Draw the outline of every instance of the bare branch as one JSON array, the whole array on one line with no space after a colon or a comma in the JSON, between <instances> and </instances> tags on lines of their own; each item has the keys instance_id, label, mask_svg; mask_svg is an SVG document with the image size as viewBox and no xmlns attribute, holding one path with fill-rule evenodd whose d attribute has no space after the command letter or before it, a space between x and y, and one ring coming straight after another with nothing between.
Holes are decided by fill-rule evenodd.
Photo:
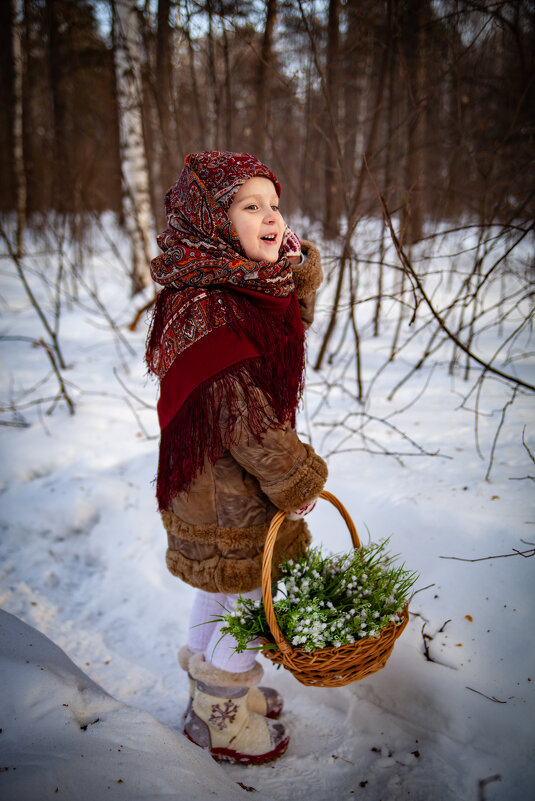
<instances>
[{"instance_id":1,"label":"bare branch","mask_svg":"<svg viewBox=\"0 0 535 801\"><path fill-rule=\"evenodd\" d=\"M13 248L9 236L0 222L0 235L6 245L10 259L14 265L26 293L41 322L52 342L54 350L57 356L60 368L65 369L66 365L63 358L56 333L51 326L48 321L27 280L21 259Z\"/></svg>"},{"instance_id":2,"label":"bare branch","mask_svg":"<svg viewBox=\"0 0 535 801\"><path fill-rule=\"evenodd\" d=\"M494 373L509 382L535 392L535 386L512 375L505 373L482 359L471 351L450 329L439 314L428 296L418 275L414 269L403 248L395 232L390 214L383 196L379 190L371 172L367 170L381 204L385 221L389 229L393 243L401 263L411 280L416 286L427 306L440 327L453 342L474 361L484 368L484 371Z\"/></svg>"},{"instance_id":3,"label":"bare branch","mask_svg":"<svg viewBox=\"0 0 535 801\"><path fill-rule=\"evenodd\" d=\"M39 341L40 346L44 349L51 363L54 372L57 378L60 389L60 393L67 404L70 414L74 416L75 410L74 405L67 391L64 380L57 363L53 349L41 338Z\"/></svg>"},{"instance_id":4,"label":"bare branch","mask_svg":"<svg viewBox=\"0 0 535 801\"><path fill-rule=\"evenodd\" d=\"M484 479L489 482L490 474L492 469L495 451L497 444L506 416L507 410L514 402L519 387L515 387L512 395L502 409L500 420L494 438L492 445L487 472Z\"/></svg>"},{"instance_id":5,"label":"bare branch","mask_svg":"<svg viewBox=\"0 0 535 801\"><path fill-rule=\"evenodd\" d=\"M500 558L505 558L513 556L521 556L525 558L529 558L535 555L535 547L524 551L520 551L516 549L512 549L512 553L475 558L464 558L452 556L439 556L439 558L466 562L477 562L490 560Z\"/></svg>"}]
</instances>

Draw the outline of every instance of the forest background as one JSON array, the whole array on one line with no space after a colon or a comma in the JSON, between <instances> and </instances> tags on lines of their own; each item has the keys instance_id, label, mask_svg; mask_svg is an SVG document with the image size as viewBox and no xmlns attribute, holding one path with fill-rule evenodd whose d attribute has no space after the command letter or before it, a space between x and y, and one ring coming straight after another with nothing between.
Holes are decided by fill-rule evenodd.
<instances>
[{"instance_id":1,"label":"forest background","mask_svg":"<svg viewBox=\"0 0 535 801\"><path fill-rule=\"evenodd\" d=\"M3 214L2 239L24 280L23 231L47 232L46 251L60 256L46 278L54 287L81 274L90 231L102 226L102 212L111 210L131 243L131 261L126 265L134 296L150 283L148 265L155 248L155 233L165 227L162 197L178 176L185 153L203 149L250 151L271 165L284 186L283 213L302 220L300 231L319 230L323 241L333 243L324 262L333 300L313 367L335 361L341 343L332 344L337 329L354 341L355 399L361 404L366 397L361 360L362 319L377 337L383 317L396 308L389 361L404 350L399 338L405 321L418 331L421 352L412 368L418 371L447 340L452 345L448 371L479 369L479 380L496 375L512 392L533 390L533 383L522 377L517 343L532 323L532 262L522 249L532 240L534 203L535 7L532 1L488 2L453 0L322 0L148 1L120 0L15 0L0 7L1 108L0 125L0 209ZM503 321L519 313L518 321L494 354L476 354L477 331L490 327L503 334ZM55 319L46 324L48 356L58 374L63 368ZM448 281L449 295L438 307L423 284ZM364 223L387 218L367 246L359 237ZM489 324L485 296L497 280L502 286L490 306L497 312ZM66 241L79 247L70 271L61 255ZM504 278L514 274L514 291ZM413 327L418 314L425 322Z\"/></svg>"},{"instance_id":2,"label":"forest background","mask_svg":"<svg viewBox=\"0 0 535 801\"><path fill-rule=\"evenodd\" d=\"M143 344L155 291L147 271L164 221L162 197L177 178L186 152L211 148L250 151L268 163L282 181L282 211L298 234L319 244L325 274L309 339L306 387L297 429L329 462L329 488L347 504L363 537L395 534L395 547L422 576L408 626L384 672L334 693L294 686L291 675L277 676L287 696L293 750L275 771L257 769L253 782L275 799L324 799L326 786L339 797L486 799L524 800L533 785L533 648L528 633L533 616L533 524L535 352L533 346L535 154L535 2L462 0L151 1L14 0L0 4L0 148L1 470L0 605L53 639L108 692L176 729L187 694L187 680L176 667L176 647L184 640L190 592L165 572L163 540L150 485L157 457L156 387L144 375ZM35 692L23 692L12 703L18 720L25 704L32 723L21 726L3 782L24 782L23 762L34 765L21 743L41 720L47 744L53 742ZM312 528L330 549L348 547L318 503ZM12 663L3 686L9 702L18 672ZM47 771L54 761L47 750L37 755ZM79 762L70 762L78 786ZM42 774L33 774L38 797ZM90 781L87 798L99 797Z\"/></svg>"}]
</instances>

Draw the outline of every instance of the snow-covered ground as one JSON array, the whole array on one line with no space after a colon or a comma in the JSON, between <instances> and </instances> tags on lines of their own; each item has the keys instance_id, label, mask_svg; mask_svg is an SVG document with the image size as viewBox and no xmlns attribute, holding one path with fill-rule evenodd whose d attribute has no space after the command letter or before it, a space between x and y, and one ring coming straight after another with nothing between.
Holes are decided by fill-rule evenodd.
<instances>
[{"instance_id":1,"label":"snow-covered ground","mask_svg":"<svg viewBox=\"0 0 535 801\"><path fill-rule=\"evenodd\" d=\"M126 330L134 308L115 256L98 240L83 273L114 318L130 348L118 340L88 293L62 308L60 338L68 368L64 374L77 413L71 417L65 403L29 405L33 399L53 397L56 386L45 352L19 337L43 337L43 330L8 259L1 262L2 344L2 422L17 422L20 427L2 425L0 581L0 606L51 639L77 666L78 670L46 640L6 614L0 618L0 797L7 799L178 798L245 798L240 783L275 801L322 801L331 797L364 801L528 801L534 788L535 665L532 632L535 560L511 553L534 548L533 467L521 433L533 452L533 398L520 393L508 410L488 482L485 478L492 443L506 398L502 384L488 379L481 394L478 433L483 460L475 448L475 414L461 400L468 389L460 377L452 378L441 365L418 374L389 401L385 397L411 364L410 347L377 378L366 411L381 420L396 410L390 430L380 421L367 429L383 447L417 454L400 430L432 455L410 455L402 461L369 453L357 435L341 445L342 434L328 425L358 408L327 366L321 374L309 369L308 388L298 428L329 461L328 489L338 495L352 514L362 539L392 535L392 547L420 577L409 623L384 671L341 689L308 688L264 659L265 681L282 690L286 701L282 719L292 735L288 752L280 761L261 767L220 766L183 739L180 722L187 698L187 679L176 663L176 650L185 640L193 590L169 575L164 564L165 539L152 497L157 447L156 388L145 376L142 358L146 323L133 334ZM322 502L309 518L315 540L334 552L349 549L349 537L335 509ZM364 378L367 383L388 354L394 320L378 338L362 337ZM32 284L50 312L55 293L44 289L36 272L54 279L54 261L41 256L32 263ZM317 350L322 317L328 310L329 286L319 297L319 320L310 338L311 352ZM533 382L533 361L522 369ZM323 401L327 380L333 387ZM480 338L477 347L494 347ZM110 777L104 794L101 777Z\"/></svg>"}]
</instances>

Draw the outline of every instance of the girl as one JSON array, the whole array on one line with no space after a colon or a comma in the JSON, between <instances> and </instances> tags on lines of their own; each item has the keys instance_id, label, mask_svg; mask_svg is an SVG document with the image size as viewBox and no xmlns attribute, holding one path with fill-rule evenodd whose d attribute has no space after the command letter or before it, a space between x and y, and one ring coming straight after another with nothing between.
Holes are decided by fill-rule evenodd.
<instances>
[{"instance_id":1,"label":"girl","mask_svg":"<svg viewBox=\"0 0 535 801\"><path fill-rule=\"evenodd\" d=\"M279 210L280 185L272 172L251 155L216 151L189 154L178 182L167 193L165 203L169 228L157 240L163 253L152 262L152 278L161 286L148 339L147 363L160 380L158 410L161 433L156 495L168 538L167 564L170 571L197 589L190 621L188 645L180 649L179 662L190 675L191 698L184 729L186 735L216 758L255 764L276 758L286 750L288 737L281 722L276 722L283 701L273 689L258 687L263 672L253 650L236 655L234 638L222 636L216 618L235 604L239 593L260 600L263 544L275 510L298 511L286 518L278 534L273 564L298 555L311 539L303 518L325 483L328 468L310 445L301 443L294 429L296 410L302 387L304 363L304 330L312 321L315 292L322 279L319 254L311 244L301 244L284 223Z\"/></svg>"}]
</instances>

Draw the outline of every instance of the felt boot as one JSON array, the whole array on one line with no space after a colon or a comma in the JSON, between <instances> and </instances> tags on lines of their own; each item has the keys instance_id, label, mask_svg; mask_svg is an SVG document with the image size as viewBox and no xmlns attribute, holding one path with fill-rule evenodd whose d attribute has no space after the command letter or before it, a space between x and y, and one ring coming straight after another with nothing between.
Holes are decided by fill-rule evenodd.
<instances>
[{"instance_id":1,"label":"felt boot","mask_svg":"<svg viewBox=\"0 0 535 801\"><path fill-rule=\"evenodd\" d=\"M271 719L276 719L280 716L283 706L283 697L273 688L265 686L254 686L249 689L247 697L247 707L253 712ZM178 661L182 669L188 673L190 693L190 698L186 714L186 716L191 706L195 688L195 683L189 672L189 661L193 654L186 644L178 651Z\"/></svg>"},{"instance_id":2,"label":"felt boot","mask_svg":"<svg viewBox=\"0 0 535 801\"><path fill-rule=\"evenodd\" d=\"M250 710L246 702L250 689L258 684L264 671L258 664L246 673L234 673L219 669L205 662L203 654L196 654L189 661L189 672L195 683L194 695L184 726L184 732L191 741L210 752L215 759L245 764L260 764L277 758L286 751L289 739L281 722L274 722Z\"/></svg>"}]
</instances>

